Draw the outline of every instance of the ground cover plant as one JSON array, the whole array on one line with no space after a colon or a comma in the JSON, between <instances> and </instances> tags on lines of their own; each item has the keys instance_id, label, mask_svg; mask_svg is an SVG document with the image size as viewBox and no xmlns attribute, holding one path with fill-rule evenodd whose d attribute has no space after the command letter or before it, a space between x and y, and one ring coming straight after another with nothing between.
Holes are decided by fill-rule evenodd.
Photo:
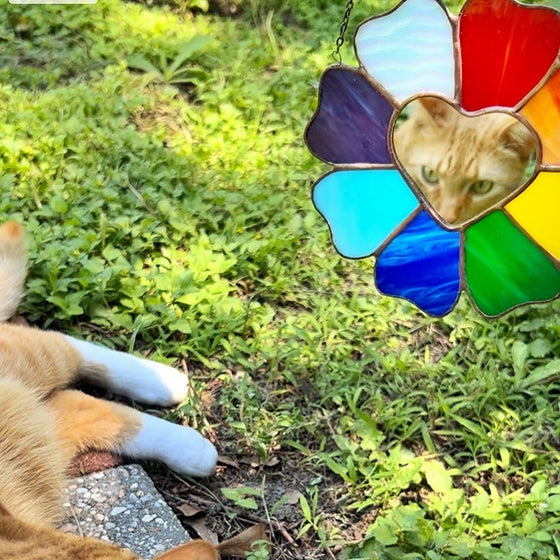
<instances>
[{"instance_id":1,"label":"ground cover plant","mask_svg":"<svg viewBox=\"0 0 560 560\"><path fill-rule=\"evenodd\" d=\"M343 260L333 250L326 227L309 200L311 184L324 168L303 147L302 131L314 108L319 75L330 59L344 7L327 1L253 0L124 3L118 0L101 0L89 6L17 6L2 2L0 18L0 209L3 218L23 220L30 231L32 264L23 314L32 324L55 328L181 365L190 377L193 398L170 414L173 419L193 425L215 440L223 457L217 475L207 482L180 480L169 472L151 472L162 490L194 531L215 530L224 538L259 519L271 525L273 548L255 551L254 558L281 558L544 559L560 557L559 362L559 303L519 309L498 320L484 320L464 301L445 319L430 319L408 304L379 296L373 287L372 262ZM365 16L392 6L387 0L357 2L349 31ZM343 60L352 64L351 49L343 47Z\"/></svg>"}]
</instances>

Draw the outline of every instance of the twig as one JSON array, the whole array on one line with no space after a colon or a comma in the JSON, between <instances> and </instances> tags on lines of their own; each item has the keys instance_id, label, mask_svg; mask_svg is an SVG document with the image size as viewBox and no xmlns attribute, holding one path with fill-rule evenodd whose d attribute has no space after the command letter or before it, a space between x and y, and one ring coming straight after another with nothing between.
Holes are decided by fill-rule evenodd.
<instances>
[{"instance_id":1,"label":"twig","mask_svg":"<svg viewBox=\"0 0 560 560\"><path fill-rule=\"evenodd\" d=\"M81 537L84 537L84 534L79 520L71 504L70 503L70 508L69 508L74 519L78 530Z\"/></svg>"}]
</instances>

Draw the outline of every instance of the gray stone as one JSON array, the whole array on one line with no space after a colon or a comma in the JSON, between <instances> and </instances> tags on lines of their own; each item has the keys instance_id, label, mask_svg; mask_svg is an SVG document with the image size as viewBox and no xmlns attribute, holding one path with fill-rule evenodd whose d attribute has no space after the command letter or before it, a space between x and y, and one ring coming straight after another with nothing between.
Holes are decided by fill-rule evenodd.
<instances>
[{"instance_id":1,"label":"gray stone","mask_svg":"<svg viewBox=\"0 0 560 560\"><path fill-rule=\"evenodd\" d=\"M189 540L189 536L171 509L164 501L143 469L137 465L126 465L72 480L67 487L64 503L65 517L60 526L60 530L86 536L93 536L129 549L142 558L149 560L155 556Z\"/></svg>"}]
</instances>

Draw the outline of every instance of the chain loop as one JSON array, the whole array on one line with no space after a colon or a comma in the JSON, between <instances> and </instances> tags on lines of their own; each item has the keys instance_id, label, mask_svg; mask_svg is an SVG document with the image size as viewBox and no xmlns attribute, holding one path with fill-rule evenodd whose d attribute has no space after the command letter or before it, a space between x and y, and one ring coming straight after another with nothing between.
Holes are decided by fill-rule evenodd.
<instances>
[{"instance_id":1,"label":"chain loop","mask_svg":"<svg viewBox=\"0 0 560 560\"><path fill-rule=\"evenodd\" d=\"M336 48L332 54L334 59L340 64L342 64L342 57L340 53L341 46L343 46L351 12L354 6L353 0L348 0L340 29L340 34L336 41Z\"/></svg>"}]
</instances>

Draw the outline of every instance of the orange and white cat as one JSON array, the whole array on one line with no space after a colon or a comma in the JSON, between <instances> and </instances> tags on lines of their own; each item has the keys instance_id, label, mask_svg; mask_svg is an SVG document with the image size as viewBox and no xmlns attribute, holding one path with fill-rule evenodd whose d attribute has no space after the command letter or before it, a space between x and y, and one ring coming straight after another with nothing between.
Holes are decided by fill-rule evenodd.
<instances>
[{"instance_id":1,"label":"orange and white cat","mask_svg":"<svg viewBox=\"0 0 560 560\"><path fill-rule=\"evenodd\" d=\"M527 180L527 170L537 146L536 138L526 125L509 114L494 112L473 117L464 115L443 100L433 97L423 97L411 101L406 108L409 117L403 122L396 125L393 137L393 143L398 160L439 216L448 224L457 227L467 222L505 200Z\"/></svg>"},{"instance_id":2,"label":"orange and white cat","mask_svg":"<svg viewBox=\"0 0 560 560\"><path fill-rule=\"evenodd\" d=\"M217 454L213 445L193 429L170 423L123 405L92 397L67 387L74 381L80 379L95 383L138 401L165 406L183 402L187 392L186 376L171 367L60 334L1 322L0 327L0 560L132 560L137 558L133 553L104 542L57 532L52 527L61 514L61 491L65 482L65 473L74 455L85 450L111 450L133 458L157 459L178 472L196 476L209 476L215 469ZM5 321L14 313L22 296L26 270L24 229L14 221L0 226L0 321ZM216 560L219 553L208 543L196 541L162 555L159 560Z\"/></svg>"}]
</instances>

